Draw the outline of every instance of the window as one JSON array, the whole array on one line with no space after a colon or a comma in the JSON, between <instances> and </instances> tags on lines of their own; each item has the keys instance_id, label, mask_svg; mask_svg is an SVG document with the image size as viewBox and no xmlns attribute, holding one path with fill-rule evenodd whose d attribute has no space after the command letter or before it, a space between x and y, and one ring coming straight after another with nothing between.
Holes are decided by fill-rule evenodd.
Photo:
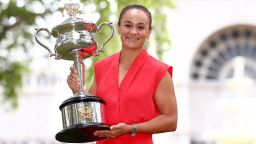
<instances>
[{"instance_id":1,"label":"window","mask_svg":"<svg viewBox=\"0 0 256 144\"><path fill-rule=\"evenodd\" d=\"M204 41L195 55L193 60L191 69L190 76L193 81L223 81L227 80L240 78L244 79L248 79L256 81L256 27L248 25L236 25L234 26L227 27L221 30L216 32L209 37Z\"/></svg>"}]
</instances>

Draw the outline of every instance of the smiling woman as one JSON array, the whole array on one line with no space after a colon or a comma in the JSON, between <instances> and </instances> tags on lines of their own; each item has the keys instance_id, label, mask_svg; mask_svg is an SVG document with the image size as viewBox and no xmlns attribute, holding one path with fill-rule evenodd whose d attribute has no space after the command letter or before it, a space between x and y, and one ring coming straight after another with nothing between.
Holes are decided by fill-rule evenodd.
<instances>
[{"instance_id":1,"label":"smiling woman","mask_svg":"<svg viewBox=\"0 0 256 144\"><path fill-rule=\"evenodd\" d=\"M98 96L106 102L105 111L105 120L107 124L111 126L109 130L95 131L93 135L100 137L108 138L97 142L97 144L153 144L152 134L173 131L175 131L177 126L177 107L174 89L172 79L172 67L157 60L148 54L144 48L144 44L150 35L151 31L151 14L148 9L141 5L129 5L122 10L119 19L118 26L118 30L122 44L122 48L120 52L102 60L94 64L95 74L95 78L93 83L89 90L89 93ZM79 89L79 80L77 76L77 72L74 67L71 67L71 72L67 80L69 86L75 94Z\"/></svg>"},{"instance_id":2,"label":"smiling woman","mask_svg":"<svg viewBox=\"0 0 256 144\"><path fill-rule=\"evenodd\" d=\"M121 39L122 43L122 47L123 49L128 48L135 48L142 49L145 41L149 36L151 32L151 14L146 10L138 7L138 9L130 9L128 12L127 9L124 9L124 11L120 16L118 26L119 24L118 31L119 32Z\"/></svg>"}]
</instances>

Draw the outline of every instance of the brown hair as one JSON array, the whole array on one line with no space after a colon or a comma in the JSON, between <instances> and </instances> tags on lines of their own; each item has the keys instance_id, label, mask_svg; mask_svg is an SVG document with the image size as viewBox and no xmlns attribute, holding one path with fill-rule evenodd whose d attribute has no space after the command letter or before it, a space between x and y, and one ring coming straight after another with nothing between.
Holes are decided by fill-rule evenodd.
<instances>
[{"instance_id":1,"label":"brown hair","mask_svg":"<svg viewBox=\"0 0 256 144\"><path fill-rule=\"evenodd\" d=\"M120 27L121 20L123 16L128 10L133 9L137 9L141 10L147 14L149 21L149 29L151 29L152 21L152 16L150 12L146 7L142 5L132 4L133 5L129 5L123 8L119 16L118 24Z\"/></svg>"}]
</instances>

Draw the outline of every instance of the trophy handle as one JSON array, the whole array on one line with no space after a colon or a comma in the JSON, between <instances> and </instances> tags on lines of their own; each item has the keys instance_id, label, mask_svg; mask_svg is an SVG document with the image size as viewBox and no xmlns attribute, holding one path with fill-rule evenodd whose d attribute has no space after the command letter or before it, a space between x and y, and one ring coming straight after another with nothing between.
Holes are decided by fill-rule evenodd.
<instances>
[{"instance_id":1,"label":"trophy handle","mask_svg":"<svg viewBox=\"0 0 256 144\"><path fill-rule=\"evenodd\" d=\"M51 35L50 31L46 28L42 28L38 29L36 27L35 31L36 30L35 40L36 40L38 44L39 44L43 47L50 53L50 57L55 56L56 56L56 55L52 53L49 47L44 44L39 40L38 36L37 36L39 32L44 31L48 33L49 34L45 37L48 39L52 36Z\"/></svg>"},{"instance_id":2,"label":"trophy handle","mask_svg":"<svg viewBox=\"0 0 256 144\"><path fill-rule=\"evenodd\" d=\"M102 34L101 30L100 32L101 27L106 26L108 26L111 30L111 34L110 35L102 45L95 53L96 56L97 54L98 56L99 52L103 51L104 46L106 45L113 36L114 33L114 29L112 25L112 22L104 22L100 24L98 28L99 33Z\"/></svg>"}]
</instances>

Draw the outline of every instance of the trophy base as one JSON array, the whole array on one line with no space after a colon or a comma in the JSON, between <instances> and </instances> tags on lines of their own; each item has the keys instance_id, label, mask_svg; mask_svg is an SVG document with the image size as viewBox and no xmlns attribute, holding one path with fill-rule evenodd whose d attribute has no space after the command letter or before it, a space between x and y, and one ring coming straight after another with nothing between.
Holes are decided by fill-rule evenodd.
<instances>
[{"instance_id":1,"label":"trophy base","mask_svg":"<svg viewBox=\"0 0 256 144\"><path fill-rule=\"evenodd\" d=\"M102 137L98 137L93 135L94 132L98 130L109 130L110 128L109 126L101 124L89 124L87 125L77 125L70 127L68 127L62 130L58 133L57 133L55 137L58 141L62 142L73 143L78 143L89 142L101 140L106 138Z\"/></svg>"}]
</instances>

